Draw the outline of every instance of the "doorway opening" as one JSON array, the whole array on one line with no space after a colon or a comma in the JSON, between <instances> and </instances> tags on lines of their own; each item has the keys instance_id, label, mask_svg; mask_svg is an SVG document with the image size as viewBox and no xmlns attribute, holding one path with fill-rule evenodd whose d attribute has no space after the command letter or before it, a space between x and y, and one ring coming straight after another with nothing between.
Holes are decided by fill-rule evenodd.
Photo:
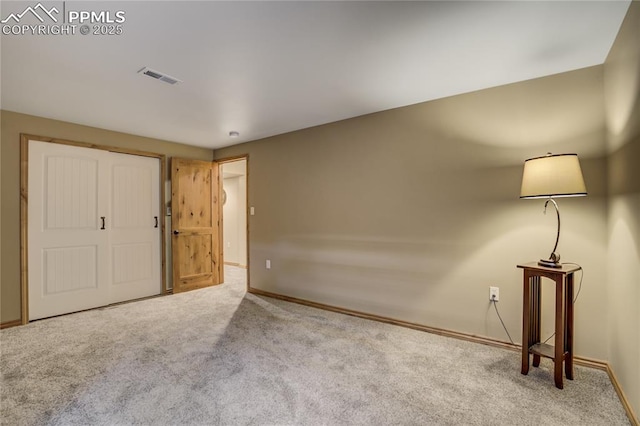
<instances>
[{"instance_id":1,"label":"doorway opening","mask_svg":"<svg viewBox=\"0 0 640 426\"><path fill-rule=\"evenodd\" d=\"M225 265L247 269L249 264L248 251L248 231L247 208L248 195L247 178L247 157L220 161L222 184L222 202L223 260Z\"/></svg>"}]
</instances>

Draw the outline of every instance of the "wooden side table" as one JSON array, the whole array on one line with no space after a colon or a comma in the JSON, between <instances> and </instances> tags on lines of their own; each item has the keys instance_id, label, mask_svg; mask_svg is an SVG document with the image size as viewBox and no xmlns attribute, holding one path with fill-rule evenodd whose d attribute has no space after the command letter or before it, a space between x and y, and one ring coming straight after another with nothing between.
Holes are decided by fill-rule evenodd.
<instances>
[{"instance_id":1,"label":"wooden side table","mask_svg":"<svg viewBox=\"0 0 640 426\"><path fill-rule=\"evenodd\" d=\"M552 268L540 266L536 262L525 263L516 267L523 269L523 317L522 340L522 366L521 373L526 376L529 371L530 354L533 354L533 366L538 368L541 356L552 359L554 363L554 380L557 388L563 389L563 362L567 379L573 380L573 323L574 311L573 307L574 281L574 273L582 268L572 265L564 265L560 268ZM555 341L553 346L541 342L540 334L541 324L541 277L550 278L555 284Z\"/></svg>"}]
</instances>

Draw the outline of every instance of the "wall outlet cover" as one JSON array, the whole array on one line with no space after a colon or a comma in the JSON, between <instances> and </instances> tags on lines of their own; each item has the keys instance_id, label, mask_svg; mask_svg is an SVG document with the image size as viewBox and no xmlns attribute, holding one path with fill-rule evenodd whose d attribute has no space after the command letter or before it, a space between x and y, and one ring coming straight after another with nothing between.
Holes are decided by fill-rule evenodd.
<instances>
[{"instance_id":1,"label":"wall outlet cover","mask_svg":"<svg viewBox=\"0 0 640 426\"><path fill-rule=\"evenodd\" d=\"M499 301L499 288L497 287L490 287L490 289L489 300Z\"/></svg>"}]
</instances>

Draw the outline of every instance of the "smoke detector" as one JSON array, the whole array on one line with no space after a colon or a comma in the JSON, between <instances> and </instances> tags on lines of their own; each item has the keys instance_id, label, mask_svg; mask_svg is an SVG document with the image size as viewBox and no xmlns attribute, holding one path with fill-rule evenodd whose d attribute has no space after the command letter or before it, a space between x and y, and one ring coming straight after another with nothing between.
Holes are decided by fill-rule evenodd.
<instances>
[{"instance_id":1,"label":"smoke detector","mask_svg":"<svg viewBox=\"0 0 640 426\"><path fill-rule=\"evenodd\" d=\"M173 77L172 77L164 73L151 69L147 67L145 67L137 72L139 73L164 82L173 85L174 85L183 81Z\"/></svg>"}]
</instances>

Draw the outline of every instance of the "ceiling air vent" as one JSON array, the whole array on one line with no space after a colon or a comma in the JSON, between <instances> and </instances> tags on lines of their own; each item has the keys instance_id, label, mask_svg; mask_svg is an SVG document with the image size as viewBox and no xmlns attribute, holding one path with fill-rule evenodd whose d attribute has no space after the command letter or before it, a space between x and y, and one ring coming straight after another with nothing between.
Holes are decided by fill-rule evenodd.
<instances>
[{"instance_id":1,"label":"ceiling air vent","mask_svg":"<svg viewBox=\"0 0 640 426\"><path fill-rule=\"evenodd\" d=\"M182 81L176 78L172 77L168 75L151 69L144 66L138 73L145 75L164 82L173 85L182 82Z\"/></svg>"}]
</instances>

